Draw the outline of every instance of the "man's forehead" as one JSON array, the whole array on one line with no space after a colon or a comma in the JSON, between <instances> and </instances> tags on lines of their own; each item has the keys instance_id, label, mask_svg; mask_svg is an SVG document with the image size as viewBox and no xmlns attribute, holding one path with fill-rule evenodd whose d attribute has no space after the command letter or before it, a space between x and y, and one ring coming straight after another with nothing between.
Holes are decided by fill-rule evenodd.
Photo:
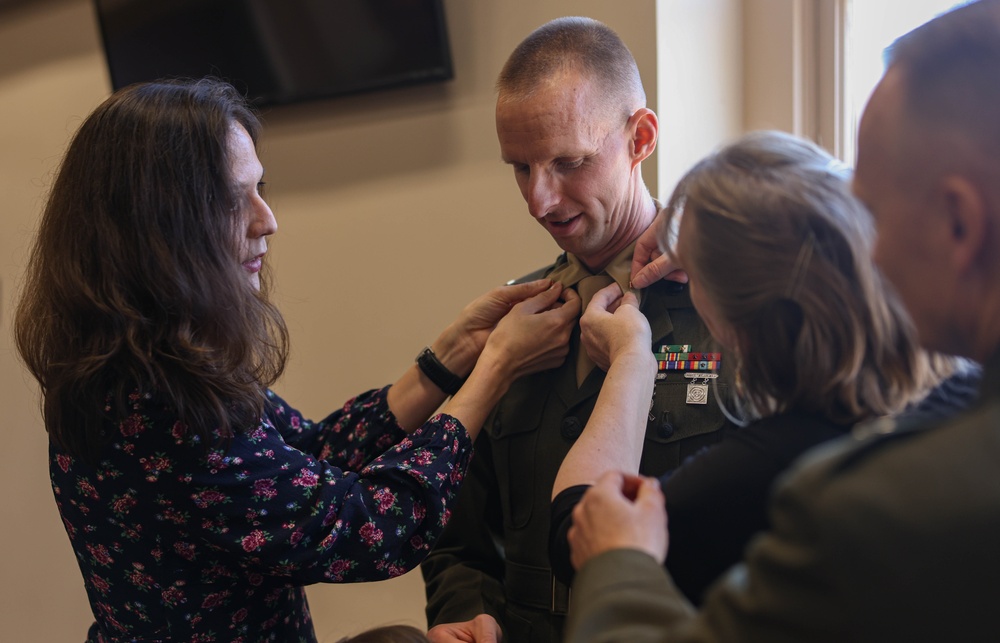
<instances>
[{"instance_id":1,"label":"man's forehead","mask_svg":"<svg viewBox=\"0 0 1000 643\"><path fill-rule=\"evenodd\" d=\"M902 89L900 76L891 68L875 88L862 114L858 134L858 151L854 183L856 194L860 183L862 190L866 187L869 173L880 173L890 169L888 165L893 156L891 148L895 144L894 139L898 137L898 131L900 126Z\"/></svg>"}]
</instances>

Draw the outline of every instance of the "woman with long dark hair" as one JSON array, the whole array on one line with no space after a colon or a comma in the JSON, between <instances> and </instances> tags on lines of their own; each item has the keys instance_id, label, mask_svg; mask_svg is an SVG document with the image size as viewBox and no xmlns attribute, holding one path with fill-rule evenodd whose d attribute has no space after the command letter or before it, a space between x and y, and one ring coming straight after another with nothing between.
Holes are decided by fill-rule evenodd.
<instances>
[{"instance_id":1,"label":"woman with long dark hair","mask_svg":"<svg viewBox=\"0 0 1000 643\"><path fill-rule=\"evenodd\" d=\"M262 194L262 169L255 150L261 124L241 97L228 83L204 80L138 84L115 93L84 121L68 149L44 211L15 319L17 349L41 387L44 422L50 438L50 470L54 496L79 563L95 618L88 641L315 641L303 587L309 583L382 580L406 572L423 558L444 525L485 415L515 377L561 363L579 304L545 281L495 289L470 304L394 385L361 394L320 422L309 422L269 389L286 365L288 337L281 315L267 299L267 237L276 231L276 221Z\"/></svg>"}]
</instances>

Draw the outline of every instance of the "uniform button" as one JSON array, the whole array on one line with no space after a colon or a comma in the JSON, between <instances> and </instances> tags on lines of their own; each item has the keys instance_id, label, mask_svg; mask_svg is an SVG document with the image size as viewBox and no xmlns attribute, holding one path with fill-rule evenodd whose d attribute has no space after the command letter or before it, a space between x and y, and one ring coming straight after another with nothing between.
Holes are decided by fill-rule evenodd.
<instances>
[{"instance_id":1,"label":"uniform button","mask_svg":"<svg viewBox=\"0 0 1000 643\"><path fill-rule=\"evenodd\" d=\"M675 428L670 419L670 412L665 410L661 414L660 421L656 428L658 437L662 439L669 439L675 432Z\"/></svg>"},{"instance_id":2,"label":"uniform button","mask_svg":"<svg viewBox=\"0 0 1000 643\"><path fill-rule=\"evenodd\" d=\"M497 413L493 422L493 435L499 437L502 433L502 424L499 411Z\"/></svg>"},{"instance_id":3,"label":"uniform button","mask_svg":"<svg viewBox=\"0 0 1000 643\"><path fill-rule=\"evenodd\" d=\"M561 435L566 439L571 440L575 440L581 435L583 428L582 424L578 418L574 416L570 416L563 419L561 427Z\"/></svg>"}]
</instances>

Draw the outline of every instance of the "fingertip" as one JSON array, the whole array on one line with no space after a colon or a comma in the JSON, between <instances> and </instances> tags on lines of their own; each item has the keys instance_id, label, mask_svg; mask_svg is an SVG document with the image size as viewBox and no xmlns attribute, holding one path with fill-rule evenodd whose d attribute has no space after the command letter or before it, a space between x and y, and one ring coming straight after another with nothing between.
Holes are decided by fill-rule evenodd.
<instances>
[{"instance_id":1,"label":"fingertip","mask_svg":"<svg viewBox=\"0 0 1000 643\"><path fill-rule=\"evenodd\" d=\"M681 270L677 270L667 276L667 279L680 283L685 284L689 282L689 276L685 271Z\"/></svg>"},{"instance_id":2,"label":"fingertip","mask_svg":"<svg viewBox=\"0 0 1000 643\"><path fill-rule=\"evenodd\" d=\"M647 268L644 268L633 276L630 283L630 287L636 289L642 289L648 287L651 281L650 272Z\"/></svg>"}]
</instances>

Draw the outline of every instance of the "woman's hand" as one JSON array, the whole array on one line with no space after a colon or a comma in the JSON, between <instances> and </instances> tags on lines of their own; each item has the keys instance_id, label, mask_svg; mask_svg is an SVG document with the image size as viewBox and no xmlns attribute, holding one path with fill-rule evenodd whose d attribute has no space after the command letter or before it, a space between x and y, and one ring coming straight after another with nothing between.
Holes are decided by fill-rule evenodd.
<instances>
[{"instance_id":1,"label":"woman's hand","mask_svg":"<svg viewBox=\"0 0 1000 643\"><path fill-rule=\"evenodd\" d=\"M656 479L610 471L601 476L593 487L587 491L573 511L573 525L568 532L572 564L577 571L590 559L607 551L624 548L636 549L645 552L662 564L666 558L668 547L667 517L664 496Z\"/></svg>"},{"instance_id":2,"label":"woman's hand","mask_svg":"<svg viewBox=\"0 0 1000 643\"><path fill-rule=\"evenodd\" d=\"M626 352L651 353L651 332L648 322L639 310L637 298L631 292L622 295L618 284L612 284L595 293L580 321L581 331L581 342L590 357L602 370L607 371L618 356Z\"/></svg>"},{"instance_id":3,"label":"woman's hand","mask_svg":"<svg viewBox=\"0 0 1000 643\"><path fill-rule=\"evenodd\" d=\"M442 412L457 418L475 439L488 413L506 392L513 381L525 375L559 366L564 361L569 349L569 339L580 311L580 299L573 290L564 290L560 284L554 282L550 287L514 305L489 334L481 354L466 382L450 401L442 408Z\"/></svg>"},{"instance_id":4,"label":"woman's hand","mask_svg":"<svg viewBox=\"0 0 1000 643\"><path fill-rule=\"evenodd\" d=\"M635 248L631 268L631 287L638 289L644 288L662 279L667 279L681 283L687 283L688 277L686 273L671 262L668 256L661 251L659 245L659 232L662 225L663 211L661 210L654 221L638 239Z\"/></svg>"},{"instance_id":5,"label":"woman's hand","mask_svg":"<svg viewBox=\"0 0 1000 643\"><path fill-rule=\"evenodd\" d=\"M461 312L454 322L447 327L432 345L434 352L447 368L463 378L471 372L489 337L499 321L517 304L529 298L544 292L553 284L548 278L535 281L498 287L493 289L469 303Z\"/></svg>"},{"instance_id":6,"label":"woman's hand","mask_svg":"<svg viewBox=\"0 0 1000 643\"><path fill-rule=\"evenodd\" d=\"M562 364L569 351L569 339L580 311L580 299L574 290L562 288L561 284L555 283L546 290L513 306L509 313L501 319L487 340L482 356L491 366L503 373L508 384L525 375L557 367Z\"/></svg>"},{"instance_id":7,"label":"woman's hand","mask_svg":"<svg viewBox=\"0 0 1000 643\"><path fill-rule=\"evenodd\" d=\"M502 631L496 620L488 614L480 614L471 620L463 622L440 624L430 629L427 634L427 638L433 643L499 643L502 639Z\"/></svg>"}]
</instances>

